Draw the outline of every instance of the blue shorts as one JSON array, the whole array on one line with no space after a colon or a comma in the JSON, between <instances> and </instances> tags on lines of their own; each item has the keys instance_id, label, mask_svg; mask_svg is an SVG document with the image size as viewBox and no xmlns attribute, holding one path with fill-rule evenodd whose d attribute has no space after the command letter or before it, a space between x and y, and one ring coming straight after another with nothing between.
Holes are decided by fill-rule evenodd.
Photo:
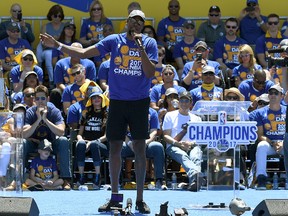
<instances>
[{"instance_id":1,"label":"blue shorts","mask_svg":"<svg viewBox=\"0 0 288 216\"><path fill-rule=\"evenodd\" d=\"M133 140L139 140L148 139L149 137L148 118L149 112L150 98L141 99L141 100L133 101L111 100L110 101L109 111L108 115L107 128L106 134L108 141L120 140L124 141L127 131L128 125L131 133Z\"/></svg>"}]
</instances>

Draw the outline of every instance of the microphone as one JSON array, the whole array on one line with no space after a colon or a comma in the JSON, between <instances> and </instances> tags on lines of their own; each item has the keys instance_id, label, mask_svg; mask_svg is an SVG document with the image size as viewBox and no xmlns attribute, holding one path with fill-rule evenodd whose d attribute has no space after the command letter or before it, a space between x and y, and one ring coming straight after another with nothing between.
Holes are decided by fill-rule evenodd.
<instances>
[{"instance_id":1,"label":"microphone","mask_svg":"<svg viewBox=\"0 0 288 216\"><path fill-rule=\"evenodd\" d=\"M132 35L138 47L142 49L143 48L142 41L137 37L136 36L135 32L132 32Z\"/></svg>"},{"instance_id":2,"label":"microphone","mask_svg":"<svg viewBox=\"0 0 288 216\"><path fill-rule=\"evenodd\" d=\"M132 207L132 199L130 198L128 198L126 204L127 214L125 215L132 215L131 211Z\"/></svg>"}]
</instances>

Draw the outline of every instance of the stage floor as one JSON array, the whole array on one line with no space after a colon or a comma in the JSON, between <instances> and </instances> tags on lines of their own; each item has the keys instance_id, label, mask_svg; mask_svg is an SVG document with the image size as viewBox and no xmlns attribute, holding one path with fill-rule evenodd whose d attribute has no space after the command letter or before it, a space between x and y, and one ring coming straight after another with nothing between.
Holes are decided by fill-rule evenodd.
<instances>
[{"instance_id":1,"label":"stage floor","mask_svg":"<svg viewBox=\"0 0 288 216\"><path fill-rule=\"evenodd\" d=\"M215 215L222 216L231 215L229 208L219 209L203 209L210 201L217 205L224 202L226 206L229 206L230 201L235 197L241 198L252 210L244 213L243 215L251 215L254 208L264 199L288 199L288 190L275 190L257 191L253 189L247 189L243 191L234 192L230 190L222 191L208 191L202 190L199 192L193 192L178 190L157 191L145 190L144 195L144 199L151 209L151 215L154 215L160 212L160 204L169 201L168 206L168 213L175 215L174 214L174 209L179 208L187 208L189 215L198 216L210 216ZM98 213L98 207L106 202L109 197L111 192L103 189L98 191L79 191L75 190L67 191L50 191L36 192L24 191L21 197L30 197L34 199L40 211L40 215L71 215L79 216L96 215L113 215L110 213ZM123 206L126 206L126 202L127 198L131 198L133 202L133 212L135 207L136 190L121 190L120 192L124 194L124 199ZM0 192L0 196L8 196L6 197L16 196L16 192ZM142 214L134 214L138 216Z\"/></svg>"}]
</instances>

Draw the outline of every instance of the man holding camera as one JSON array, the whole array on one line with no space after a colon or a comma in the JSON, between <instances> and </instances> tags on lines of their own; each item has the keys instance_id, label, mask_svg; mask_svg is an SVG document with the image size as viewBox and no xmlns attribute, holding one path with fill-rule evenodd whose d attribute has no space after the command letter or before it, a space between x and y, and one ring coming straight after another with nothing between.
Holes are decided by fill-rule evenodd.
<instances>
[{"instance_id":1,"label":"man holding camera","mask_svg":"<svg viewBox=\"0 0 288 216\"><path fill-rule=\"evenodd\" d=\"M198 86L202 85L202 68L207 65L211 66L215 69L215 73L216 77L215 82L217 85L221 82L218 76L219 74L219 68L220 64L218 62L214 61L208 60L209 50L207 44L203 41L198 41L194 47L196 59L194 61L186 63L184 66L183 70L182 79L182 86L186 88L186 89L190 91L191 90L198 87Z\"/></svg>"},{"instance_id":2,"label":"man holding camera","mask_svg":"<svg viewBox=\"0 0 288 216\"><path fill-rule=\"evenodd\" d=\"M25 23L25 22L22 18L22 12L21 5L20 5L16 3L12 5L10 9L11 16L11 20L8 20L0 24L0 40L1 40L8 37L8 35L6 31L7 29L7 25L11 22L15 22L18 26L21 32L21 38L27 40L31 45L35 38L35 37L32 31L31 25L29 23Z\"/></svg>"},{"instance_id":3,"label":"man holding camera","mask_svg":"<svg viewBox=\"0 0 288 216\"><path fill-rule=\"evenodd\" d=\"M240 13L238 20L240 23L239 30L240 28L240 37L247 41L249 45L255 45L257 38L264 34L267 30L267 27L265 23L267 22L267 17L261 15L260 8L258 2L258 0L247 0L246 5L246 6Z\"/></svg>"}]
</instances>

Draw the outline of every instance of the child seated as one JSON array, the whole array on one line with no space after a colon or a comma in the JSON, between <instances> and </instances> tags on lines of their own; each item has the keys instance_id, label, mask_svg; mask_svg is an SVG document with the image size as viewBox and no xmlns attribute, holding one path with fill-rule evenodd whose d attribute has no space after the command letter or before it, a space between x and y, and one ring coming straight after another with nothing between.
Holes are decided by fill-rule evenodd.
<instances>
[{"instance_id":1,"label":"child seated","mask_svg":"<svg viewBox=\"0 0 288 216\"><path fill-rule=\"evenodd\" d=\"M29 178L25 181L25 183L28 187L28 189L32 191L37 190L61 190L64 182L63 179L60 179L58 174L56 162L50 155L50 154L53 150L52 149L52 144L46 139L45 139L40 142L38 149L39 156L33 159L31 163L30 170Z\"/></svg>"}]
</instances>

